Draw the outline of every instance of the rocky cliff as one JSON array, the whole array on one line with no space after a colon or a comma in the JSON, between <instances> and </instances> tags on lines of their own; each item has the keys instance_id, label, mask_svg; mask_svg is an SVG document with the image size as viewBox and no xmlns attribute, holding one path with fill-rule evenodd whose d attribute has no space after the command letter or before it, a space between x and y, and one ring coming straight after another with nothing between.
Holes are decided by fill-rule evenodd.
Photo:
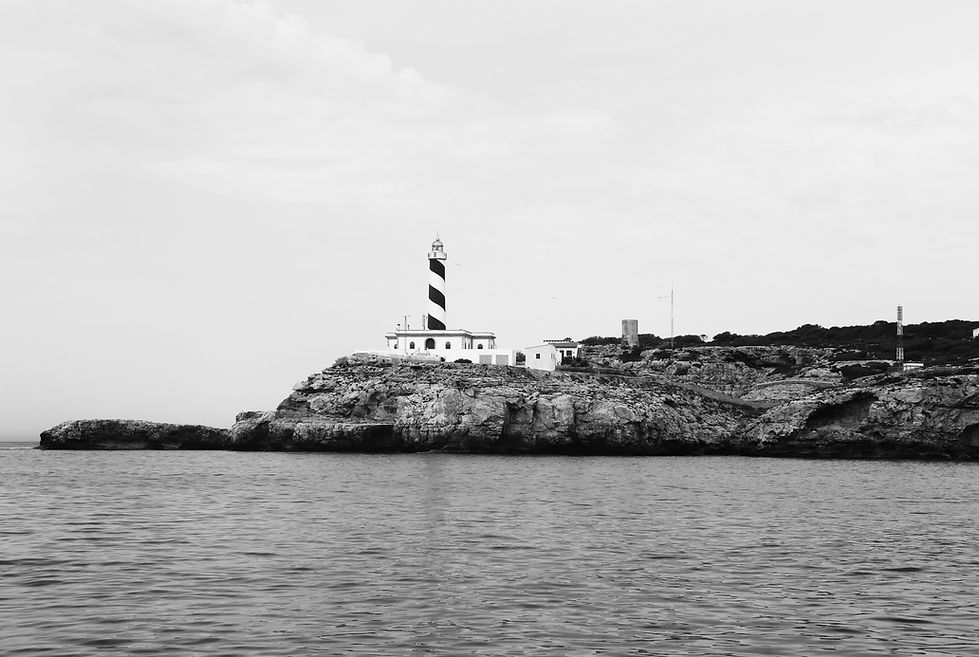
<instances>
[{"instance_id":1,"label":"rocky cliff","mask_svg":"<svg viewBox=\"0 0 979 657\"><path fill-rule=\"evenodd\" d=\"M574 372L543 373L516 368L450 363L427 363L367 357L344 359L297 384L291 394L273 411L241 413L231 430L155 424L132 421L84 421L63 424L43 433L41 447L52 449L164 448L311 451L445 451L487 453L611 454L622 455L703 454L864 458L979 459L979 372L975 368L868 377L851 381L808 375L790 367L762 380L754 378L741 399L707 386L709 375L692 379L647 367L610 367L602 373ZM747 399L764 386L780 388L782 399Z\"/></svg>"},{"instance_id":2,"label":"rocky cliff","mask_svg":"<svg viewBox=\"0 0 979 657\"><path fill-rule=\"evenodd\" d=\"M740 433L740 449L741 453L777 456L815 456L889 458L934 458L979 459L979 375L971 370L944 373L917 373L912 376L876 377L839 389L830 389L778 405L756 420L749 422Z\"/></svg>"},{"instance_id":3,"label":"rocky cliff","mask_svg":"<svg viewBox=\"0 0 979 657\"><path fill-rule=\"evenodd\" d=\"M594 454L743 454L747 455L862 458L979 458L979 373L966 370L872 377L847 383L838 378L808 377L798 370L784 369L783 374L797 378L754 381L753 388L777 385L797 398L759 402L728 396L676 376L620 369L621 374L547 373L476 365L344 360L302 381L274 412L241 414L230 435L236 449L363 450Z\"/></svg>"},{"instance_id":4,"label":"rocky cliff","mask_svg":"<svg viewBox=\"0 0 979 657\"><path fill-rule=\"evenodd\" d=\"M305 379L275 411L241 413L230 434L235 449L451 451L513 453L618 454L679 454L731 452L733 435L757 409L709 397L675 386L631 376L571 374L550 374L515 368L448 363L435 364L372 359L340 360L337 364Z\"/></svg>"},{"instance_id":5,"label":"rocky cliff","mask_svg":"<svg viewBox=\"0 0 979 657\"><path fill-rule=\"evenodd\" d=\"M594 364L640 375L658 375L674 381L690 384L713 390L738 398L761 400L781 400L798 398L819 389L844 383L839 350L791 347L740 347L706 346L672 350L664 349L631 350L615 345L596 347L587 347L584 351L584 359Z\"/></svg>"}]
</instances>

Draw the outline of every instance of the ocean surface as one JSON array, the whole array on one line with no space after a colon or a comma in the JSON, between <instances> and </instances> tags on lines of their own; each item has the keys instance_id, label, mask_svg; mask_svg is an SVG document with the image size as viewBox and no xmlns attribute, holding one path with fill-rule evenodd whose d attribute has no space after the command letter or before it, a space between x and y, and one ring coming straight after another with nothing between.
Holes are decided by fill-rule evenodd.
<instances>
[{"instance_id":1,"label":"ocean surface","mask_svg":"<svg viewBox=\"0 0 979 657\"><path fill-rule=\"evenodd\" d=\"M599 458L195 452L47 452L0 444L0 655L820 655L979 655L979 465L912 462L805 461L738 458Z\"/></svg>"}]
</instances>

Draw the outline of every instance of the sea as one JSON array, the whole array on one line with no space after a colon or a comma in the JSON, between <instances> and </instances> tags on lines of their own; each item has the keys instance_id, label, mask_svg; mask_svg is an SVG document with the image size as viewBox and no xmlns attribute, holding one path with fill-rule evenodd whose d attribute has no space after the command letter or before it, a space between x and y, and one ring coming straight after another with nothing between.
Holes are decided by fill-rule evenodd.
<instances>
[{"instance_id":1,"label":"sea","mask_svg":"<svg viewBox=\"0 0 979 657\"><path fill-rule=\"evenodd\" d=\"M979 464L709 457L599 457L241 453L210 451L41 451L25 443L0 445L0 656L140 655L726 655L979 655Z\"/></svg>"}]
</instances>

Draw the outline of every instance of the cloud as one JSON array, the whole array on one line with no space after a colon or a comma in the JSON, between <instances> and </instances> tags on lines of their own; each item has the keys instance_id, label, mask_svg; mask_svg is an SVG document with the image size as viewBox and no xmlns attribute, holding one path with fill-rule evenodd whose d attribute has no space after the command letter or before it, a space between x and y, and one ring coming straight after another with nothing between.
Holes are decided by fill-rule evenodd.
<instances>
[{"instance_id":1,"label":"cloud","mask_svg":"<svg viewBox=\"0 0 979 657\"><path fill-rule=\"evenodd\" d=\"M355 189L358 174L370 170L372 191L393 185L384 177L426 146L426 134L437 120L458 109L458 93L430 81L410 67L396 68L388 56L371 52L353 41L314 34L302 17L279 12L266 3L225 0L97 0L93 2L45 2L33 14L21 3L14 6L23 12L16 35L9 25L1 72L12 97L19 99L0 108L20 160L0 159L0 171L18 170L17 187L60 186L69 195L79 172L116 174L121 170L168 178L224 193L273 198L315 198L334 191Z\"/></svg>"}]
</instances>

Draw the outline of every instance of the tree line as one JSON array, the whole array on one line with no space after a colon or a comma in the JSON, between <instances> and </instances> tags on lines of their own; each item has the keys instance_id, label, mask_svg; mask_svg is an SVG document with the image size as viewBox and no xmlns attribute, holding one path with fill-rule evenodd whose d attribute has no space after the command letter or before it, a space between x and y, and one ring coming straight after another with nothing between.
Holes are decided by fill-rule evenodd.
<instances>
[{"instance_id":1,"label":"tree line","mask_svg":"<svg viewBox=\"0 0 979 657\"><path fill-rule=\"evenodd\" d=\"M805 324L793 330L776 332L763 335L743 335L726 331L715 335L709 344L697 335L682 335L673 337L673 347L678 348L711 345L736 347L759 346L790 346L840 349L841 353L837 356L840 360L883 359L894 359L897 345L896 323L880 320L872 324L826 328L816 324ZM904 330L905 361L921 361L927 364L947 364L960 363L979 358L979 340L972 337L973 330L979 327L979 321L953 319L940 322L927 322L905 325ZM644 349L669 347L669 339L651 334L639 334L639 346ZM592 336L581 341L585 345L610 345L621 344L622 338Z\"/></svg>"}]
</instances>

